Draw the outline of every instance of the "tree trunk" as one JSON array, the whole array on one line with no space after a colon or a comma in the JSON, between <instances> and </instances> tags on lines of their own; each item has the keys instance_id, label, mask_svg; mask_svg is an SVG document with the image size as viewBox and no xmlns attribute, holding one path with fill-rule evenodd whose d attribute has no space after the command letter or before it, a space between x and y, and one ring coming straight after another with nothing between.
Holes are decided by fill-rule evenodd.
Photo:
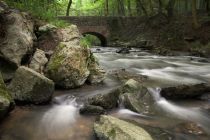
<instances>
[{"instance_id":1,"label":"tree trunk","mask_svg":"<svg viewBox=\"0 0 210 140\"><path fill-rule=\"evenodd\" d=\"M128 8L128 15L131 16L132 16L131 7L131 1L129 0L127 0Z\"/></svg>"},{"instance_id":2,"label":"tree trunk","mask_svg":"<svg viewBox=\"0 0 210 140\"><path fill-rule=\"evenodd\" d=\"M210 11L210 6L209 8L210 4L209 0L206 0L206 10L208 14Z\"/></svg>"},{"instance_id":3,"label":"tree trunk","mask_svg":"<svg viewBox=\"0 0 210 140\"><path fill-rule=\"evenodd\" d=\"M173 15L174 17L174 10L175 0L169 0L167 7L167 10L168 16L170 19Z\"/></svg>"},{"instance_id":4,"label":"tree trunk","mask_svg":"<svg viewBox=\"0 0 210 140\"><path fill-rule=\"evenodd\" d=\"M159 5L158 9L158 13L162 13L162 1L160 0L158 0L158 5Z\"/></svg>"},{"instance_id":5,"label":"tree trunk","mask_svg":"<svg viewBox=\"0 0 210 140\"><path fill-rule=\"evenodd\" d=\"M109 5L108 0L105 0L105 16L108 16L109 14Z\"/></svg>"},{"instance_id":6,"label":"tree trunk","mask_svg":"<svg viewBox=\"0 0 210 140\"><path fill-rule=\"evenodd\" d=\"M194 28L198 28L199 26L197 14L196 1L197 0L192 0L192 10L193 22Z\"/></svg>"},{"instance_id":7,"label":"tree trunk","mask_svg":"<svg viewBox=\"0 0 210 140\"><path fill-rule=\"evenodd\" d=\"M136 0L136 2L137 14L140 15L141 13L141 9L146 16L148 15L148 14L146 9L143 4L141 0Z\"/></svg>"},{"instance_id":8,"label":"tree trunk","mask_svg":"<svg viewBox=\"0 0 210 140\"><path fill-rule=\"evenodd\" d=\"M71 4L72 4L72 0L69 0L69 1L66 12L66 16L69 16Z\"/></svg>"},{"instance_id":9,"label":"tree trunk","mask_svg":"<svg viewBox=\"0 0 210 140\"><path fill-rule=\"evenodd\" d=\"M116 0L118 1L117 6L118 4L118 15L123 16L125 16L125 12L124 1L122 0Z\"/></svg>"}]
</instances>

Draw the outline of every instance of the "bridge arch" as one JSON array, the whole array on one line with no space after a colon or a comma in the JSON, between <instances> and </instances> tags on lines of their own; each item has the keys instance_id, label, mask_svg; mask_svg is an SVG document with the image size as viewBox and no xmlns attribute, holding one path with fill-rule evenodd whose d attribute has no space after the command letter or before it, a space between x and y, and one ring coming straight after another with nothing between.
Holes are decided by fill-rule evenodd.
<instances>
[{"instance_id":1,"label":"bridge arch","mask_svg":"<svg viewBox=\"0 0 210 140\"><path fill-rule=\"evenodd\" d=\"M103 35L97 32L86 32L82 33L83 36L87 35L91 35L95 36L100 40L101 44L102 47L106 47L107 45L107 38Z\"/></svg>"}]
</instances>

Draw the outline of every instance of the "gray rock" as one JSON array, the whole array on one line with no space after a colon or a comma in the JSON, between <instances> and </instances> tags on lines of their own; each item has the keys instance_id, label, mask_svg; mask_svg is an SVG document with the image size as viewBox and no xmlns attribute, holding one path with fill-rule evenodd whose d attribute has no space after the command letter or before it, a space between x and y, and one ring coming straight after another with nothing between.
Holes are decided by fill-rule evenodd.
<instances>
[{"instance_id":1,"label":"gray rock","mask_svg":"<svg viewBox=\"0 0 210 140\"><path fill-rule=\"evenodd\" d=\"M36 52L35 52L33 57L29 65L29 67L37 72L38 72L42 74L45 66L48 61L48 60L45 55L45 52L39 49L37 49Z\"/></svg>"},{"instance_id":2,"label":"gray rock","mask_svg":"<svg viewBox=\"0 0 210 140\"><path fill-rule=\"evenodd\" d=\"M15 104L14 101L11 96L7 89L5 84L1 75L1 72L0 74L0 119L2 119L7 113L13 109Z\"/></svg>"},{"instance_id":3,"label":"gray rock","mask_svg":"<svg viewBox=\"0 0 210 140\"><path fill-rule=\"evenodd\" d=\"M17 66L1 58L0 59L0 70L2 74L2 76L4 80L4 81L8 81L12 79L14 75L16 70L17 70Z\"/></svg>"},{"instance_id":4,"label":"gray rock","mask_svg":"<svg viewBox=\"0 0 210 140\"><path fill-rule=\"evenodd\" d=\"M179 99L188 98L192 98L200 96L204 94L210 94L210 86L208 84L202 83L200 84L184 85L174 86L176 87L170 87L162 88L160 94L164 97L168 99Z\"/></svg>"},{"instance_id":5,"label":"gray rock","mask_svg":"<svg viewBox=\"0 0 210 140\"><path fill-rule=\"evenodd\" d=\"M83 114L98 115L104 114L105 112L105 111L102 107L98 106L90 105L85 105L80 109L80 113Z\"/></svg>"},{"instance_id":6,"label":"gray rock","mask_svg":"<svg viewBox=\"0 0 210 140\"><path fill-rule=\"evenodd\" d=\"M88 104L102 107L105 109L111 109L117 107L120 93L121 92L118 88L116 89L111 90L106 93L104 93L98 94L88 98Z\"/></svg>"},{"instance_id":7,"label":"gray rock","mask_svg":"<svg viewBox=\"0 0 210 140\"><path fill-rule=\"evenodd\" d=\"M122 95L120 96L120 100L122 104L123 104L125 108L133 111L139 113L145 114L149 114L151 115L155 113L154 110L154 106L155 102L153 99L153 98L147 88L143 86L138 82L132 79L130 79L124 84L121 91L122 91Z\"/></svg>"},{"instance_id":8,"label":"gray rock","mask_svg":"<svg viewBox=\"0 0 210 140\"><path fill-rule=\"evenodd\" d=\"M19 67L15 74L15 75L10 84L8 87L8 88L11 92L13 98L18 101L23 102L27 102L37 104L46 102L50 100L54 91L54 85L53 81L50 80L44 76L26 67L20 66L22 67Z\"/></svg>"},{"instance_id":9,"label":"gray rock","mask_svg":"<svg viewBox=\"0 0 210 140\"><path fill-rule=\"evenodd\" d=\"M8 11L5 15L4 13L4 18L7 22L6 34L5 36L0 43L0 57L1 57L10 62L16 64L14 65L19 66L26 55L30 54L33 50L33 41L36 39L34 34L33 31L33 23L25 13L22 13L18 11L12 10L11 9L9 13Z\"/></svg>"},{"instance_id":10,"label":"gray rock","mask_svg":"<svg viewBox=\"0 0 210 140\"><path fill-rule=\"evenodd\" d=\"M97 84L103 82L103 81L105 78L105 74L106 72L100 67L95 58L93 55L94 54L91 54L90 59L90 61L88 67L89 72L90 70L90 75L89 75L87 80L88 80L89 83L93 84Z\"/></svg>"},{"instance_id":11,"label":"gray rock","mask_svg":"<svg viewBox=\"0 0 210 140\"><path fill-rule=\"evenodd\" d=\"M122 89L124 93L130 92L133 93L138 92L140 88L141 89L142 88L140 83L132 79L130 79L123 85Z\"/></svg>"},{"instance_id":12,"label":"gray rock","mask_svg":"<svg viewBox=\"0 0 210 140\"><path fill-rule=\"evenodd\" d=\"M46 24L46 25L39 27L38 31L43 33L46 32L53 31L51 30L57 29L57 27L51 24Z\"/></svg>"},{"instance_id":13,"label":"gray rock","mask_svg":"<svg viewBox=\"0 0 210 140\"><path fill-rule=\"evenodd\" d=\"M148 93L150 92L145 92L143 96L138 95L140 94L130 93L126 93L120 96L121 100L121 101L125 108L135 112L148 115L148 114L150 115L154 115L156 113L154 107L155 103L152 96Z\"/></svg>"},{"instance_id":14,"label":"gray rock","mask_svg":"<svg viewBox=\"0 0 210 140\"><path fill-rule=\"evenodd\" d=\"M62 35L62 42L58 45L49 62L46 69L48 77L54 81L57 86L68 89L69 88L75 88L80 86L84 84L88 77L90 73L88 69L88 60L90 56L90 50L87 48L80 46L79 39L80 39L80 35L78 30L76 26L74 25L68 26L70 27L65 28L60 31Z\"/></svg>"},{"instance_id":15,"label":"gray rock","mask_svg":"<svg viewBox=\"0 0 210 140\"><path fill-rule=\"evenodd\" d=\"M131 123L109 116L103 116L105 115L101 116L99 121L95 123L94 124L94 131L96 135L99 140L152 140L152 138L149 133L142 128Z\"/></svg>"}]
</instances>

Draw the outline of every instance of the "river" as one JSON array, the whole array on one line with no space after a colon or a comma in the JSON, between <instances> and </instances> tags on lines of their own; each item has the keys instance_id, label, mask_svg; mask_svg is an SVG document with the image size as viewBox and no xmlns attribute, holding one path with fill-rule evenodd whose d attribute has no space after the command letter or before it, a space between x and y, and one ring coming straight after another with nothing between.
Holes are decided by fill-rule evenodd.
<instances>
[{"instance_id":1,"label":"river","mask_svg":"<svg viewBox=\"0 0 210 140\"><path fill-rule=\"evenodd\" d=\"M101 66L107 71L112 71L122 69L138 75L143 75L149 77L144 83L155 96L157 106L159 111L156 115L150 116L133 112L122 107L110 111L109 114L135 123L143 127L153 136L154 140L210 140L210 100L189 100L169 101L159 96L159 88L167 86L172 86L182 84L192 84L204 82L210 82L210 60L202 58L189 56L174 56L170 57L153 55L146 51L135 49L134 48L130 54L116 54L116 48L110 48L92 48L92 51L98 60ZM94 140L93 127L95 116L83 116L79 114L79 109L83 103L82 98L95 94L105 92L119 85L120 82L108 76L107 77L103 84L94 86L88 85L84 85L82 88L65 91L57 90L50 105L43 105L37 106L31 105L23 106L19 106L0 124L0 139L3 140L83 140Z\"/></svg>"}]
</instances>

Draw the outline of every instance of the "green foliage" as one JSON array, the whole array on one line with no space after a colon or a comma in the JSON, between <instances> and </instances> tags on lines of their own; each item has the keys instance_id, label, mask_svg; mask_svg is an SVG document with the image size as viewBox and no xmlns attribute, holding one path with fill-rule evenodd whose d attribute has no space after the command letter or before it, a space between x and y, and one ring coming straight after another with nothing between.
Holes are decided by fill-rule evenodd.
<instances>
[{"instance_id":1,"label":"green foliage","mask_svg":"<svg viewBox=\"0 0 210 140\"><path fill-rule=\"evenodd\" d=\"M82 37L80 44L81 46L85 47L100 46L101 45L101 41L95 36L94 35L86 34L86 35Z\"/></svg>"},{"instance_id":2,"label":"green foliage","mask_svg":"<svg viewBox=\"0 0 210 140\"><path fill-rule=\"evenodd\" d=\"M32 15L39 19L44 20L55 25L59 27L64 27L68 25L68 24L63 21L61 21L56 18L58 14L59 9L60 7L61 9L60 4L58 1L40 0L29 0L25 1L21 0L17 1L10 0L6 0L6 1L10 7L16 8L22 11L26 11L30 13Z\"/></svg>"},{"instance_id":3,"label":"green foliage","mask_svg":"<svg viewBox=\"0 0 210 140\"><path fill-rule=\"evenodd\" d=\"M83 47L88 47L89 49L91 46L92 48L91 43L87 38L83 37L80 39L80 45Z\"/></svg>"}]
</instances>

